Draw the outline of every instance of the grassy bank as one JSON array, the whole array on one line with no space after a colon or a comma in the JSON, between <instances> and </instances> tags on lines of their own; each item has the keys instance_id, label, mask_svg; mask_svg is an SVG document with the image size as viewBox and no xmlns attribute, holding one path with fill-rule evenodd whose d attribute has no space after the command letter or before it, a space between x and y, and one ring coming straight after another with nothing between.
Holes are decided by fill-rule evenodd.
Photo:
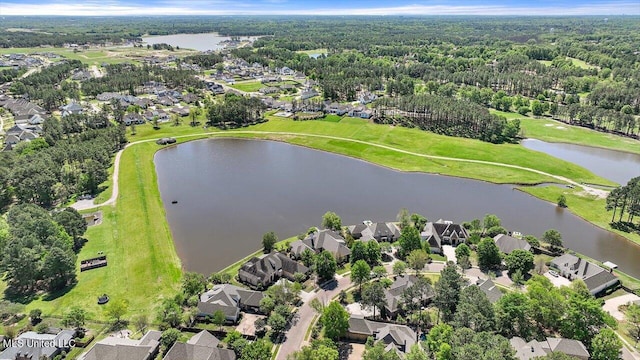
<instances>
[{"instance_id":1,"label":"grassy bank","mask_svg":"<svg viewBox=\"0 0 640 360\"><path fill-rule=\"evenodd\" d=\"M100 250L107 255L108 267L78 273L78 284L67 293L54 299L40 298L30 303L26 309L41 308L45 315L61 315L72 306L80 306L88 311L92 319L104 319L103 311L97 304L97 297L105 292L112 299L126 299L129 303L128 318L140 313L147 313L152 320L154 307L165 296L172 296L178 288L181 275L180 261L176 253L159 194L152 158L158 147L153 143L137 145L125 151L121 160L120 175L120 192L116 208L108 206L103 207L103 221L101 225L89 228L86 235L89 240L79 254L78 261L95 256Z\"/></svg>"},{"instance_id":2,"label":"grassy bank","mask_svg":"<svg viewBox=\"0 0 640 360\"><path fill-rule=\"evenodd\" d=\"M640 235L633 233L627 233L613 229L609 225L613 213L605 211L605 199L599 198L593 196L585 195L581 190L577 189L559 188L560 187L551 186L546 187L526 187L518 189L542 199L556 204L559 195L564 194L567 200L568 210L597 226L620 235L640 245Z\"/></svg>"},{"instance_id":3,"label":"grassy bank","mask_svg":"<svg viewBox=\"0 0 640 360\"><path fill-rule=\"evenodd\" d=\"M507 113L499 111L491 110L492 113L498 114L506 117L509 119L520 119L523 135L528 138L533 138L549 142L569 143L581 145L611 149L640 154L640 141L611 134L601 132L577 126L572 126L565 123L548 118L535 118L514 113Z\"/></svg>"}]
</instances>

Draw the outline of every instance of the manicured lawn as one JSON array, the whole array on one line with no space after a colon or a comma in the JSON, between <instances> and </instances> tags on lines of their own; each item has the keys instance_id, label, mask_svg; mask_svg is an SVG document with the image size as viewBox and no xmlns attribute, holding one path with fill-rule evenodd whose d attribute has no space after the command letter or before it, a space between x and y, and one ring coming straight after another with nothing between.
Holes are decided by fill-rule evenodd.
<instances>
[{"instance_id":1,"label":"manicured lawn","mask_svg":"<svg viewBox=\"0 0 640 360\"><path fill-rule=\"evenodd\" d=\"M567 200L568 210L596 225L602 228L621 235L639 244L640 244L640 235L632 233L626 233L618 230L612 229L609 225L613 213L605 211L605 199L597 198L593 196L585 195L578 189L561 188L553 186L547 187L530 187L520 188L518 189L547 201L555 203L560 195L564 194Z\"/></svg>"},{"instance_id":2,"label":"manicured lawn","mask_svg":"<svg viewBox=\"0 0 640 360\"><path fill-rule=\"evenodd\" d=\"M337 115L329 114L331 115L327 115L323 118L317 120L323 121L332 122L336 123L341 121L342 119L342 117Z\"/></svg>"},{"instance_id":3,"label":"manicured lawn","mask_svg":"<svg viewBox=\"0 0 640 360\"><path fill-rule=\"evenodd\" d=\"M507 117L507 119L520 119L523 135L528 138L533 138L549 142L553 142L570 143L589 146L606 148L623 151L636 153L640 153L640 141L611 134L604 133L581 127L569 125L546 117L536 118L525 116L515 113L507 113L500 111L491 110L492 113L498 114Z\"/></svg>"},{"instance_id":4,"label":"manicured lawn","mask_svg":"<svg viewBox=\"0 0 640 360\"><path fill-rule=\"evenodd\" d=\"M229 85L232 87L241 91L250 92L255 92L259 90L265 86L265 85L258 81L250 81L246 82L238 82L233 85Z\"/></svg>"},{"instance_id":5,"label":"manicured lawn","mask_svg":"<svg viewBox=\"0 0 640 360\"><path fill-rule=\"evenodd\" d=\"M152 320L155 307L163 297L171 296L178 290L181 273L180 261L176 253L157 187L156 174L151 157L158 147L154 142L135 146L124 151L120 171L120 193L116 207L103 206L103 225L88 228L86 236L89 240L79 254L78 261L94 256L100 251L104 251L110 264L106 267L79 273L78 284L63 296L53 299L40 298L30 303L26 309L41 308L45 315L61 315L72 306L79 306L87 310L92 319L105 319L103 312L96 302L98 296L106 292L112 300L125 298L129 303L128 318L140 313L147 313Z\"/></svg>"}]
</instances>

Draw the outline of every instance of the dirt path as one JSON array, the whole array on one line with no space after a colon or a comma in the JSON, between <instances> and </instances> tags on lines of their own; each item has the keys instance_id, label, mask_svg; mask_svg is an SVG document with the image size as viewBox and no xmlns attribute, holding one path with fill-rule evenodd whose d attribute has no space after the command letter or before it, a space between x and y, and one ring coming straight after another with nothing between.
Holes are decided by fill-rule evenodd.
<instances>
[{"instance_id":1,"label":"dirt path","mask_svg":"<svg viewBox=\"0 0 640 360\"><path fill-rule=\"evenodd\" d=\"M577 182L562 176L550 174L542 171L516 165L480 160L466 159L423 154L400 149L385 145L358 140L326 135L286 132L258 131L234 131L229 133L213 132L208 132L178 136L174 138L183 138L196 137L206 135L212 136L225 134L258 134L273 135L296 136L329 139L357 143L380 148L404 154L430 159L462 162L488 165L508 168L526 171L550 177L582 189L586 193L601 197L606 197L608 193L607 191L591 187ZM113 185L112 197L102 204L93 204L91 200L78 202L71 206L78 210L87 210L96 208L106 205L115 205L118 194L118 179L120 159L122 152L131 146L141 143L156 141L158 138L143 140L130 143L122 150L117 153L114 166Z\"/></svg>"}]
</instances>

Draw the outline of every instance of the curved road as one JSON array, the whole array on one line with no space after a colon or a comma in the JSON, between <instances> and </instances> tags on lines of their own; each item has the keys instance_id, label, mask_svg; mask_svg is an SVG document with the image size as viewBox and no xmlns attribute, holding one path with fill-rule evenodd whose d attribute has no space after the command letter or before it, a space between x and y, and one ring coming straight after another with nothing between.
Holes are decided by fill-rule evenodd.
<instances>
[{"instance_id":1,"label":"curved road","mask_svg":"<svg viewBox=\"0 0 640 360\"><path fill-rule=\"evenodd\" d=\"M452 161L490 165L526 171L550 177L583 189L587 193L600 197L606 197L609 192L583 184L577 182L565 177L544 172L539 170L516 165L480 160L467 159L423 154L365 141L334 136L303 133L262 131L234 131L225 133L217 132L209 132L178 136L174 138L182 138L195 137L207 135L211 136L233 134L257 134L311 137L343 141L352 142L380 148L414 156L430 159ZM118 178L121 154L127 148L136 144L155 141L160 138L153 138L155 139L142 140L131 143L117 153L115 158L113 180L113 189L111 197L102 204L93 204L93 200L87 200L79 201L71 206L77 210L88 210L97 208L106 205L115 205L118 194Z\"/></svg>"}]
</instances>

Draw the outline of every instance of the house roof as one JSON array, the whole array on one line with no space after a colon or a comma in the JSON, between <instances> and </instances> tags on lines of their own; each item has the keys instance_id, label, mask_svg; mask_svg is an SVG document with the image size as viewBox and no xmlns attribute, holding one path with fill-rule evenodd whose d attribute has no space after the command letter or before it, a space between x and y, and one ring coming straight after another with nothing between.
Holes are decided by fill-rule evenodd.
<instances>
[{"instance_id":1,"label":"house roof","mask_svg":"<svg viewBox=\"0 0 640 360\"><path fill-rule=\"evenodd\" d=\"M547 338L546 345L544 341L542 345L545 350L549 349L551 353L552 352L561 352L571 356L575 356L583 358L589 358L590 355L583 343L577 340L561 338Z\"/></svg>"},{"instance_id":2,"label":"house roof","mask_svg":"<svg viewBox=\"0 0 640 360\"><path fill-rule=\"evenodd\" d=\"M478 280L477 286L484 292L491 303L496 303L504 294L499 290L491 279L487 279L485 280Z\"/></svg>"},{"instance_id":3,"label":"house roof","mask_svg":"<svg viewBox=\"0 0 640 360\"><path fill-rule=\"evenodd\" d=\"M140 340L136 340L114 337L108 337L96 343L80 360L147 360L151 359L151 355L155 353L159 346L159 341L162 333L158 331L149 331Z\"/></svg>"},{"instance_id":4,"label":"house roof","mask_svg":"<svg viewBox=\"0 0 640 360\"><path fill-rule=\"evenodd\" d=\"M360 315L352 315L349 319L349 326L348 330L350 333L373 336L375 341L383 341L386 345L393 344L397 350L400 346L404 351L408 352L412 345L416 343L416 333L410 328L404 325L399 325L379 322L375 322L364 319L364 317Z\"/></svg>"},{"instance_id":5,"label":"house roof","mask_svg":"<svg viewBox=\"0 0 640 360\"><path fill-rule=\"evenodd\" d=\"M344 238L332 230L324 229L326 230L315 231L302 241L314 250L325 250L337 257L343 257L351 254L351 250L346 246Z\"/></svg>"},{"instance_id":6,"label":"house roof","mask_svg":"<svg viewBox=\"0 0 640 360\"><path fill-rule=\"evenodd\" d=\"M385 295L386 303L385 307L388 311L393 312L397 311L399 307L403 300L402 297L404 291L412 286L417 282L419 278L414 275L406 275L402 276L398 276L390 287L384 291ZM425 297L423 297L422 301L425 301L436 295L432 288L430 287L428 292Z\"/></svg>"},{"instance_id":7,"label":"house roof","mask_svg":"<svg viewBox=\"0 0 640 360\"><path fill-rule=\"evenodd\" d=\"M519 337L515 337L510 339L511 346L516 350L516 358L520 360L530 360L539 357L543 357L547 355L547 353L539 342L534 340L529 342L527 342L523 339Z\"/></svg>"},{"instance_id":8,"label":"house roof","mask_svg":"<svg viewBox=\"0 0 640 360\"><path fill-rule=\"evenodd\" d=\"M5 360L14 360L18 354L25 357L30 357L34 359L39 359L43 356L49 359L59 352L62 346L36 346L40 343L37 341L50 342L57 345L66 344L75 336L75 331L71 330L63 330L55 334L42 334L31 331L25 332L16 339L25 341L24 346L17 346L9 347L0 353L0 359Z\"/></svg>"},{"instance_id":9,"label":"house roof","mask_svg":"<svg viewBox=\"0 0 640 360\"><path fill-rule=\"evenodd\" d=\"M215 347L202 346L185 343L176 342L162 360L235 360L236 358L234 351Z\"/></svg>"},{"instance_id":10,"label":"house roof","mask_svg":"<svg viewBox=\"0 0 640 360\"><path fill-rule=\"evenodd\" d=\"M595 264L571 254L565 254L556 258L551 261L551 265L559 269L563 276L568 276L573 279L577 278L583 280L590 291L596 291L603 286L609 284L613 284L618 280L613 274L601 267Z\"/></svg>"},{"instance_id":11,"label":"house roof","mask_svg":"<svg viewBox=\"0 0 640 360\"><path fill-rule=\"evenodd\" d=\"M220 340L206 330L202 330L202 331L195 335L187 341L187 344L202 346L215 347L219 346Z\"/></svg>"},{"instance_id":12,"label":"house roof","mask_svg":"<svg viewBox=\"0 0 640 360\"><path fill-rule=\"evenodd\" d=\"M239 314L241 303L250 306L258 306L263 296L263 292L254 291L228 284L220 284L214 286L212 289L202 294L198 306L200 313L205 314L212 314L219 310L223 312L228 318L236 318Z\"/></svg>"},{"instance_id":13,"label":"house roof","mask_svg":"<svg viewBox=\"0 0 640 360\"><path fill-rule=\"evenodd\" d=\"M520 239L515 238L511 236L503 234L499 234L494 237L494 241L501 252L506 253L504 254L509 254L515 250L520 249L528 251L531 249L531 245L527 241Z\"/></svg>"}]
</instances>

